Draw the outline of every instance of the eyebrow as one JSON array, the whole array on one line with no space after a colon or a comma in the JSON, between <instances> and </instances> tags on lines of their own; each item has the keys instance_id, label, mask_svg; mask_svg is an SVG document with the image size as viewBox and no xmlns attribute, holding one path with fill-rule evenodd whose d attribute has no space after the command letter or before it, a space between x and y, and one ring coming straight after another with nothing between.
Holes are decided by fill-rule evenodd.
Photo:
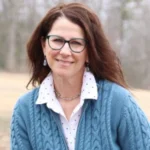
<instances>
[{"instance_id":1,"label":"eyebrow","mask_svg":"<svg viewBox=\"0 0 150 150\"><path fill-rule=\"evenodd\" d=\"M83 37L73 37L69 39L67 39L64 37L59 35L51 34L46 35L49 36L56 36L66 40L77 39L84 39L85 41L85 38Z\"/></svg>"}]
</instances>

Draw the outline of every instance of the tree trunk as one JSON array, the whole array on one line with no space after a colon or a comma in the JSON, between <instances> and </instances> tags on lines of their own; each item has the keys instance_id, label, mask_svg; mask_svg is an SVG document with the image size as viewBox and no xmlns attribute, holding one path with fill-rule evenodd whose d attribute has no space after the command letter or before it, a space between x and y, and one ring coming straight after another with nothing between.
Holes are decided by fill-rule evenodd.
<instances>
[{"instance_id":1,"label":"tree trunk","mask_svg":"<svg viewBox=\"0 0 150 150\"><path fill-rule=\"evenodd\" d=\"M16 67L16 60L15 62L16 58L15 54L16 52L16 35L15 37L16 29L16 24L14 20L11 21L13 22L11 22L8 34L8 46L6 60L6 66L7 70L12 72L13 71L17 70Z\"/></svg>"}]
</instances>

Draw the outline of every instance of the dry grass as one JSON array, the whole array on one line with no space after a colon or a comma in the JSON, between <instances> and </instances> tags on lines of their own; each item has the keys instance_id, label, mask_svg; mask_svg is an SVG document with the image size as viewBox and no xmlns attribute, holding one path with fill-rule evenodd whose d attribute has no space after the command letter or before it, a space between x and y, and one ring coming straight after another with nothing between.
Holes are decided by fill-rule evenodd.
<instances>
[{"instance_id":1,"label":"dry grass","mask_svg":"<svg viewBox=\"0 0 150 150\"><path fill-rule=\"evenodd\" d=\"M26 85L29 79L29 77L28 75L20 74L14 74L4 73L0 73L0 95L1 99L0 112L0 150L9 150L9 130L10 120L13 108L19 96L23 94L23 93L27 91L26 89ZM133 90L133 93L137 100L137 101L148 117L150 120L150 91L137 90Z\"/></svg>"},{"instance_id":2,"label":"dry grass","mask_svg":"<svg viewBox=\"0 0 150 150\"><path fill-rule=\"evenodd\" d=\"M0 96L1 100L0 111L0 150L9 150L9 135L10 129L9 131L10 120L13 108L15 103L19 96L25 92L26 90L26 84L28 80L28 76L26 75L20 74L16 74L0 73Z\"/></svg>"}]
</instances>

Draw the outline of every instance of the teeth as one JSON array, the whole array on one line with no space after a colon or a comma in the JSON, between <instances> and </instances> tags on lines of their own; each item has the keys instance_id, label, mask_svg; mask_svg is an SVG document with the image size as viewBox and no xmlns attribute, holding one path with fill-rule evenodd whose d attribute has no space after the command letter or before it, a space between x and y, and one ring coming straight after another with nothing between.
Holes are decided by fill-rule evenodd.
<instances>
[{"instance_id":1,"label":"teeth","mask_svg":"<svg viewBox=\"0 0 150 150\"><path fill-rule=\"evenodd\" d=\"M71 62L60 60L58 60L65 63L69 63Z\"/></svg>"}]
</instances>

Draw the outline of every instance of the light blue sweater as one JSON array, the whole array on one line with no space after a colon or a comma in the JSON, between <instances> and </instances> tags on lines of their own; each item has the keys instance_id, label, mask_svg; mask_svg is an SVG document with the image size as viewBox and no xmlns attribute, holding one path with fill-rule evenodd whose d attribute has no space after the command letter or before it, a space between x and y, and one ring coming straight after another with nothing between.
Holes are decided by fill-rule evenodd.
<instances>
[{"instance_id":1,"label":"light blue sweater","mask_svg":"<svg viewBox=\"0 0 150 150\"><path fill-rule=\"evenodd\" d=\"M129 92L123 88L116 84L111 82L102 80L97 83L99 96L97 101L86 100L83 106L82 113L79 123L77 132L76 137L75 149L78 150L150 150L150 126L144 114L135 102L135 101ZM16 104L12 118L11 129L11 149L14 150L66 150L68 149L63 132L59 117L59 115L47 108L46 104L40 105L35 105L38 95L39 88L35 88L35 89L29 92L20 98Z\"/></svg>"}]
</instances>

